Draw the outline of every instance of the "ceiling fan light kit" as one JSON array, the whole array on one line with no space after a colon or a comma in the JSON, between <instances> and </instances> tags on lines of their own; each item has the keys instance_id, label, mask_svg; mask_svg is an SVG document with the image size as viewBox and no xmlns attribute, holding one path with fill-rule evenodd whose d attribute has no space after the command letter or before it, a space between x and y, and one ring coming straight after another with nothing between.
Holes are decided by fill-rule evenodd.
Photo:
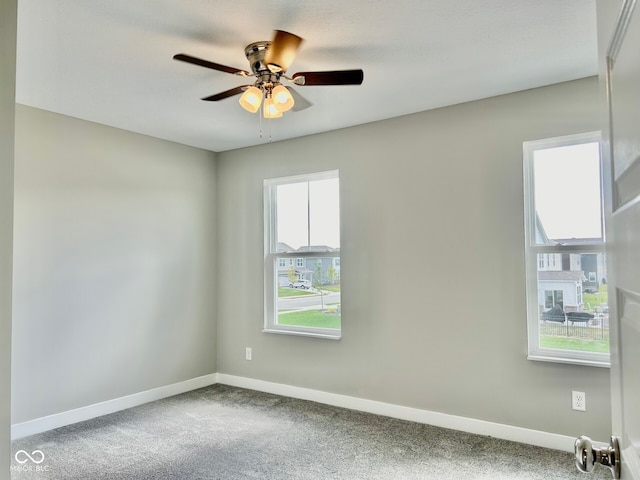
<instances>
[{"instance_id":1,"label":"ceiling fan light kit","mask_svg":"<svg viewBox=\"0 0 640 480\"><path fill-rule=\"evenodd\" d=\"M246 110L251 113L256 113L260 107L262 102L264 106L263 110L265 118L277 118L281 117L283 113L289 110L294 106L295 102L292 96L287 89L281 83L274 86L263 85L262 87L249 86L242 95L239 100L240 105Z\"/></svg>"},{"instance_id":2,"label":"ceiling fan light kit","mask_svg":"<svg viewBox=\"0 0 640 480\"><path fill-rule=\"evenodd\" d=\"M270 97L266 97L264 102L263 109L263 116L268 119L275 118L279 118L283 116L282 112L278 110L272 99Z\"/></svg>"},{"instance_id":3,"label":"ceiling fan light kit","mask_svg":"<svg viewBox=\"0 0 640 480\"><path fill-rule=\"evenodd\" d=\"M280 30L276 30L272 41L255 42L245 47L245 56L249 62L252 73L183 54L175 54L174 59L243 77L256 77L254 85L244 85L201 99L207 101L218 101L241 93L239 104L250 113L256 113L263 106L262 113L265 118L282 118L282 113L291 110L298 111L313 105L291 87L285 87L280 80L285 80L298 86L347 85L360 85L363 81L363 70L326 71L322 72L299 72L288 78L285 73L294 60L303 39L296 35ZM295 108L294 95L299 101L299 106Z\"/></svg>"},{"instance_id":4,"label":"ceiling fan light kit","mask_svg":"<svg viewBox=\"0 0 640 480\"><path fill-rule=\"evenodd\" d=\"M289 110L294 106L295 102L292 96L288 90L281 83L273 88L272 93L272 98L277 109L282 112L285 112Z\"/></svg>"},{"instance_id":5,"label":"ceiling fan light kit","mask_svg":"<svg viewBox=\"0 0 640 480\"><path fill-rule=\"evenodd\" d=\"M251 113L255 113L259 109L262 99L263 92L255 86L251 86L242 94L239 100L240 105L246 110Z\"/></svg>"}]
</instances>

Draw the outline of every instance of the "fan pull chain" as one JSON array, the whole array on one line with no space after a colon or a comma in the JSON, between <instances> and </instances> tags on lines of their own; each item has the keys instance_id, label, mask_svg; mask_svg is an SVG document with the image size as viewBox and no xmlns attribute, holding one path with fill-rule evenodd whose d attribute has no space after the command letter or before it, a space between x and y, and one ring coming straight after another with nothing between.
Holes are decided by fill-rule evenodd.
<instances>
[{"instance_id":1,"label":"fan pull chain","mask_svg":"<svg viewBox=\"0 0 640 480\"><path fill-rule=\"evenodd\" d=\"M258 115L259 119L259 138L262 139L264 135L263 136L264 132L262 123L263 115L261 111ZM267 125L268 125L269 143L272 143L272 124L271 119L266 119Z\"/></svg>"}]
</instances>

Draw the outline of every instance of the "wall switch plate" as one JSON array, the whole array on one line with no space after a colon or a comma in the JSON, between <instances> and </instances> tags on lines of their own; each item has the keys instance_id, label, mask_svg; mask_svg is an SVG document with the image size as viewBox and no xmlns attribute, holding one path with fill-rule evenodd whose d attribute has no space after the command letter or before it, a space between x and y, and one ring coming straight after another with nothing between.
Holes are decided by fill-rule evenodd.
<instances>
[{"instance_id":1,"label":"wall switch plate","mask_svg":"<svg viewBox=\"0 0 640 480\"><path fill-rule=\"evenodd\" d=\"M586 411L586 397L585 392L572 391L572 406L573 410Z\"/></svg>"},{"instance_id":2,"label":"wall switch plate","mask_svg":"<svg viewBox=\"0 0 640 480\"><path fill-rule=\"evenodd\" d=\"M245 359L248 360L252 360L252 348L250 347L246 347L245 354Z\"/></svg>"}]
</instances>

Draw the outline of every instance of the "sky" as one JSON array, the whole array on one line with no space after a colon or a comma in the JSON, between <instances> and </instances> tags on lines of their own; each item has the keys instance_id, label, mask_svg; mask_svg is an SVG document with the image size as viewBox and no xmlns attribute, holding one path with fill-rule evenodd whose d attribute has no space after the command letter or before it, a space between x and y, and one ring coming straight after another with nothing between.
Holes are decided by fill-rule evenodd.
<instances>
[{"instance_id":1,"label":"sky","mask_svg":"<svg viewBox=\"0 0 640 480\"><path fill-rule=\"evenodd\" d=\"M595 142L583 144L545 149L534 151L535 207L547 235L551 239L586 238L600 238L602 233L601 226L601 193L599 144Z\"/></svg>"},{"instance_id":2,"label":"sky","mask_svg":"<svg viewBox=\"0 0 640 480\"><path fill-rule=\"evenodd\" d=\"M277 190L277 200L278 242L282 242L296 249L302 246L314 245L312 246L325 245L336 248L340 248L340 235L339 178L331 178L317 181L278 185ZM310 216L311 222L307 221Z\"/></svg>"}]
</instances>

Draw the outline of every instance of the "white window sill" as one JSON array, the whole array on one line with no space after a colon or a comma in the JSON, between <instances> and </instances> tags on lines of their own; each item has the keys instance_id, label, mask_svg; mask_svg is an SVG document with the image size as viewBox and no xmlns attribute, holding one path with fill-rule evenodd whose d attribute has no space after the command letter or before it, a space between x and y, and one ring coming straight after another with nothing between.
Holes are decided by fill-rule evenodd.
<instances>
[{"instance_id":1,"label":"white window sill","mask_svg":"<svg viewBox=\"0 0 640 480\"><path fill-rule=\"evenodd\" d=\"M316 330L301 330L281 328L265 328L261 331L264 333L278 334L285 335L301 336L308 337L319 338L331 340L341 340L341 332L335 332L330 330L325 332Z\"/></svg>"},{"instance_id":2,"label":"white window sill","mask_svg":"<svg viewBox=\"0 0 640 480\"><path fill-rule=\"evenodd\" d=\"M539 354L529 354L527 358L532 361L536 361L557 363L579 365L606 368L610 368L610 360L603 360L583 358L571 358L558 356Z\"/></svg>"}]
</instances>

